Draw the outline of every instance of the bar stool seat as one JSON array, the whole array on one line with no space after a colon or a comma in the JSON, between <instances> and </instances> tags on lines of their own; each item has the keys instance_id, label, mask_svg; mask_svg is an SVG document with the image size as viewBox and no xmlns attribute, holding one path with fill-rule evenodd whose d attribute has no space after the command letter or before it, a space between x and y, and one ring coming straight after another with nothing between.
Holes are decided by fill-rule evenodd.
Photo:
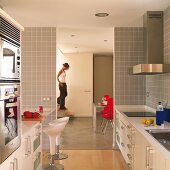
<instances>
[{"instance_id":1,"label":"bar stool seat","mask_svg":"<svg viewBox=\"0 0 170 170\"><path fill-rule=\"evenodd\" d=\"M56 136L56 153L54 157L55 160L61 160L69 158L68 157L68 155L64 153L61 153L60 150L60 139L61 133L64 129L69 120L69 117L62 117L64 118L60 118L50 122L49 125L52 126L57 126L58 124L63 123L64 124L62 128L60 133Z\"/></svg>"},{"instance_id":2,"label":"bar stool seat","mask_svg":"<svg viewBox=\"0 0 170 170\"><path fill-rule=\"evenodd\" d=\"M46 165L44 165L42 169L45 170L63 170L64 168L64 166L63 165L54 163L54 159L55 161L54 156L56 151L55 150L56 138L61 132L65 126L65 123L61 123L63 122L56 124L56 126L52 126L48 125L47 127L43 128L43 132L48 135L50 142L50 153L51 157L50 157L51 159L50 164Z\"/></svg>"}]
</instances>

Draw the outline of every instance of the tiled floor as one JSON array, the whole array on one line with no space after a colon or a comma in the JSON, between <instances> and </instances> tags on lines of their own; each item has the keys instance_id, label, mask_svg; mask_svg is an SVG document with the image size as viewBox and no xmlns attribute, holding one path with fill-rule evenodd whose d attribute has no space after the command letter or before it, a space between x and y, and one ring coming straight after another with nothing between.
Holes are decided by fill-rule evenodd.
<instances>
[{"instance_id":1,"label":"tiled floor","mask_svg":"<svg viewBox=\"0 0 170 170\"><path fill-rule=\"evenodd\" d=\"M64 131L61 136L61 143L62 149L69 149L67 150L79 149L83 150L84 149L90 149L99 150L106 149L112 149L113 137L113 131L111 125L108 125L108 127L105 135L102 134L100 125L101 123L101 119L102 118L98 117L97 125L97 133L94 133L92 129L92 118L77 118L71 117L68 124L64 130Z\"/></svg>"}]
</instances>

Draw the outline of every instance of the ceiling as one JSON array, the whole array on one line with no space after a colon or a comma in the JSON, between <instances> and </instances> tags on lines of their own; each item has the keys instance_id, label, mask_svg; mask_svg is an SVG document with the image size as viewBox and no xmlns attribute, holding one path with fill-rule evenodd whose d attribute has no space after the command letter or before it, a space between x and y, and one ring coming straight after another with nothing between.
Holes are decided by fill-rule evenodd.
<instances>
[{"instance_id":1,"label":"ceiling","mask_svg":"<svg viewBox=\"0 0 170 170\"><path fill-rule=\"evenodd\" d=\"M97 28L91 27L93 28L88 27L90 28L58 28L58 34L57 38L59 42L58 43L58 47L61 51L65 53L84 52L101 53L112 53L113 51L113 28ZM74 35L76 36L71 36Z\"/></svg>"},{"instance_id":2,"label":"ceiling","mask_svg":"<svg viewBox=\"0 0 170 170\"><path fill-rule=\"evenodd\" d=\"M170 0L30 0L26 1L22 0L0 0L0 5L3 9L5 11L17 21L25 27L36 26L51 26L58 27L58 33L57 38L58 42L58 46L63 53L74 52L80 52L107 53L112 52L113 42L113 26L142 26L142 16L146 11L157 10L165 10L170 4ZM109 17L103 18L95 17L94 15L99 12L105 12L109 13ZM72 38L71 35L76 35ZM104 42L105 39L108 42Z\"/></svg>"}]
</instances>

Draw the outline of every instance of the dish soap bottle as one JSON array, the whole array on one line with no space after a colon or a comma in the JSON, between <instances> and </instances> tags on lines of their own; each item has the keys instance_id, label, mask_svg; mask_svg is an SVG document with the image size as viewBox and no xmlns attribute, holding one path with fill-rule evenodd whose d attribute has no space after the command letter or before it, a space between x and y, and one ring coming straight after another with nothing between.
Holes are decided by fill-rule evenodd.
<instances>
[{"instance_id":1,"label":"dish soap bottle","mask_svg":"<svg viewBox=\"0 0 170 170\"><path fill-rule=\"evenodd\" d=\"M156 110L157 110L156 113L156 124L159 125L163 124L164 122L165 115L164 117L165 113L164 115L164 110L163 106L161 102L158 102L158 104Z\"/></svg>"},{"instance_id":2,"label":"dish soap bottle","mask_svg":"<svg viewBox=\"0 0 170 170\"><path fill-rule=\"evenodd\" d=\"M158 102L157 109L155 110L160 111L164 111L164 110L163 106L161 102Z\"/></svg>"}]
</instances>

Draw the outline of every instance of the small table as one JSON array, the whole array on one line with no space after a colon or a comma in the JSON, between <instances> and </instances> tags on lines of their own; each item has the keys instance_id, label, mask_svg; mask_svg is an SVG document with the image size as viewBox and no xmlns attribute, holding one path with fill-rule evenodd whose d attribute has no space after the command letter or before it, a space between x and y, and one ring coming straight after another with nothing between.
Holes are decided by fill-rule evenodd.
<instances>
[{"instance_id":1,"label":"small table","mask_svg":"<svg viewBox=\"0 0 170 170\"><path fill-rule=\"evenodd\" d=\"M96 114L99 108L102 109L106 106L99 103L93 103L93 131L96 132Z\"/></svg>"}]
</instances>

